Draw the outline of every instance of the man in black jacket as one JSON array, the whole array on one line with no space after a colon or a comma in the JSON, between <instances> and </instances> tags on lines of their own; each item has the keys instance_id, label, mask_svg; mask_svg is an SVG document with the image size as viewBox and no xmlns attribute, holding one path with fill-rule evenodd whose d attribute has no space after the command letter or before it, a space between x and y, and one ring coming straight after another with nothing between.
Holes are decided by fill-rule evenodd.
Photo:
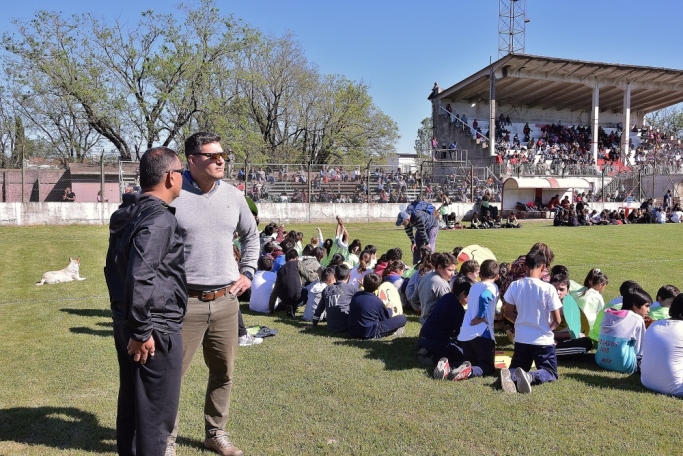
<instances>
[{"instance_id":1,"label":"man in black jacket","mask_svg":"<svg viewBox=\"0 0 683 456\"><path fill-rule=\"evenodd\" d=\"M179 402L183 353L181 330L187 303L187 289L184 262L184 247L173 210L168 204L179 196L182 186L182 165L174 151L163 146L147 150L140 161L140 183L144 194L126 194L123 203L110 219L110 236L105 268L105 277L109 291L114 324L114 336L120 372L120 383L117 413L117 450L120 455L163 455L166 450L168 437L173 429Z\"/></svg>"}]
</instances>

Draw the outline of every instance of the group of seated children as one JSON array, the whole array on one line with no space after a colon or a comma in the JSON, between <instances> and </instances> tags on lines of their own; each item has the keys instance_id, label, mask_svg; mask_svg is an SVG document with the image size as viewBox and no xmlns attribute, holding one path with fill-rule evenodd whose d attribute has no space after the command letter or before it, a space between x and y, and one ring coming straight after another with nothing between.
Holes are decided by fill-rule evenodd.
<instances>
[{"instance_id":1,"label":"group of seated children","mask_svg":"<svg viewBox=\"0 0 683 456\"><path fill-rule=\"evenodd\" d=\"M502 226L501 216L493 217L489 211L485 211L483 216L480 217L476 212L474 212L471 219L470 228L473 229L490 229L495 228L508 227L507 226ZM506 221L506 225L507 225L508 221Z\"/></svg>"},{"instance_id":2,"label":"group of seated children","mask_svg":"<svg viewBox=\"0 0 683 456\"><path fill-rule=\"evenodd\" d=\"M250 309L265 313L284 310L294 318L299 307L305 306L303 319L312 323L309 329L326 320L329 332L348 332L353 338L372 339L400 333L407 322L402 309L411 309L420 314L419 354L435 361L434 378L456 380L495 374L495 347L494 322L500 316L515 327L507 332L515 346L509 367L500 371L500 384L505 393L530 393L532 386L558 380L557 356L584 354L596 347L595 360L601 368L629 374L640 371L643 386L662 393L683 396L683 297L673 285L662 286L654 299L635 282L627 281L622 284L619 297L606 304L602 295L610 280L599 268L591 268L581 285L570 279L569 270L561 265L551 266L555 256L547 245L538 243L511 264L487 260L480 265L474 260L464 261L456 275L458 248L452 253L432 253L427 245L420 250L420 260L412 269L403 264L401 248L390 249L378 259L373 245L362 249L359 239L348 244L348 232L339 218L335 238L324 240L321 232L297 253L298 233L289 232L277 244L274 226L268 230L252 285ZM272 271L281 256L278 273ZM502 303L501 313L496 312L498 303Z\"/></svg>"},{"instance_id":3,"label":"group of seated children","mask_svg":"<svg viewBox=\"0 0 683 456\"><path fill-rule=\"evenodd\" d=\"M433 377L441 379L458 380L494 374L495 340L493 326L498 298L502 300L504 318L514 324L514 332L508 331L515 346L510 366L499 373L503 391L529 393L532 385L558 380L557 356L584 354L596 347L595 361L602 368L624 373L640 372L643 386L662 393L683 396L683 324L683 298L676 287L667 285L660 288L654 301L636 282L628 281L621 286L621 297L605 305L602 294L608 283L606 275L597 267L589 271L582 286L569 279L569 269L560 265L550 268L554 255L545 244L539 243L510 267L491 260L484 261L477 273L481 280L475 283L468 275L474 274L473 266L463 262L460 272L454 279L451 292L444 295L431 306L419 336L419 353L438 359ZM524 262L525 277L519 277L519 260ZM537 369L530 371L533 362Z\"/></svg>"},{"instance_id":4,"label":"group of seated children","mask_svg":"<svg viewBox=\"0 0 683 456\"><path fill-rule=\"evenodd\" d=\"M262 251L258 263L258 270L252 282L249 306L251 310L264 313L284 311L294 319L300 307L304 307L303 319L312 322L311 329L321 321L326 321L328 330L333 333L348 331L352 337L364 339L377 338L400 333L407 321L404 315L393 315L402 311L390 306L377 296L384 283L397 288L402 286L404 268L400 249L393 249L376 261L376 247L368 246L362 251L360 240L355 240L349 244L348 232L339 217L334 239L324 239L319 228L317 237L311 238L311 243L301 247L302 234L294 232L285 234L274 225L268 225L262 234ZM375 272L379 271L382 275L373 272L372 264L376 262Z\"/></svg>"}]
</instances>

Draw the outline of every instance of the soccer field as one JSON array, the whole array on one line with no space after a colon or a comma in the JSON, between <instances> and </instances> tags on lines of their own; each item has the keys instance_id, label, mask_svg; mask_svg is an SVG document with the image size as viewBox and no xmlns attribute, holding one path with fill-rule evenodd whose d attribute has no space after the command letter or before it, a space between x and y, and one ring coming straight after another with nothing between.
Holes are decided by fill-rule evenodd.
<instances>
[{"instance_id":1,"label":"soccer field","mask_svg":"<svg viewBox=\"0 0 683 456\"><path fill-rule=\"evenodd\" d=\"M531 395L508 395L497 389L495 377L458 382L437 382L417 363L415 351L420 326L415 315L409 314L405 336L383 341L359 341L328 335L323 324L314 331L304 331L305 323L278 316L255 315L242 303L247 325L266 325L280 332L257 347L239 347L228 430L236 444L249 455L348 454L360 455L507 454L680 454L683 431L679 425L681 400L652 393L641 386L638 377L602 371L589 357L560 364L560 381L534 388ZM0 282L2 290L0 297L0 454L115 454L115 418L118 377L107 291L102 271L108 238L107 227L66 226L54 227L0 228ZM537 242L546 242L555 252L555 264L567 265L574 280L581 283L590 268L599 266L611 281L604 293L605 302L616 296L622 280L635 279L652 295L667 282L682 288L683 257L677 243L683 230L680 224L556 228L545 222L532 222L519 229L441 231L436 250L445 251L475 243L490 248L500 261L512 262ZM207 371L198 355L184 382L181 395L179 455L204 454L202 411ZM409 259L409 242L402 228L387 224L349 224L350 238L378 246L378 254L396 245L404 249L404 259ZM37 287L33 285L45 271L65 268L69 256L80 256L83 281ZM306 240L315 235L315 226L298 224L285 227L303 232ZM512 349L505 336L498 335L499 348ZM334 226L322 225L324 236L332 238Z\"/></svg>"}]
</instances>

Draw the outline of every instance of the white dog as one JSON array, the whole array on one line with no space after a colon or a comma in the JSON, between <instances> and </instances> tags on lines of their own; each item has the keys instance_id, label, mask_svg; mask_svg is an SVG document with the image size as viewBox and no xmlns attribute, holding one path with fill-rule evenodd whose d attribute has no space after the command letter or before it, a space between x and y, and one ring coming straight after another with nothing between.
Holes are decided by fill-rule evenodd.
<instances>
[{"instance_id":1,"label":"white dog","mask_svg":"<svg viewBox=\"0 0 683 456\"><path fill-rule=\"evenodd\" d=\"M70 263L66 268L58 271L50 271L43 274L41 280L34 285L43 285L44 283L53 284L65 282L69 282L75 280L81 281L87 279L79 277L80 256L76 259L69 257Z\"/></svg>"}]
</instances>

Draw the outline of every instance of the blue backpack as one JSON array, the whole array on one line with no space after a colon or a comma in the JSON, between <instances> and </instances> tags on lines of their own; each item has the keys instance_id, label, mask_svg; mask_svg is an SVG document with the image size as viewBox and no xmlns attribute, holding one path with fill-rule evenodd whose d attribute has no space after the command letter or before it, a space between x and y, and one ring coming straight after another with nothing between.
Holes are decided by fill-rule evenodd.
<instances>
[{"instance_id":1,"label":"blue backpack","mask_svg":"<svg viewBox=\"0 0 683 456\"><path fill-rule=\"evenodd\" d=\"M435 212L435 207L431 203L424 201L416 200L407 206L406 211L409 215L416 211L422 211L427 213L433 216Z\"/></svg>"}]
</instances>

